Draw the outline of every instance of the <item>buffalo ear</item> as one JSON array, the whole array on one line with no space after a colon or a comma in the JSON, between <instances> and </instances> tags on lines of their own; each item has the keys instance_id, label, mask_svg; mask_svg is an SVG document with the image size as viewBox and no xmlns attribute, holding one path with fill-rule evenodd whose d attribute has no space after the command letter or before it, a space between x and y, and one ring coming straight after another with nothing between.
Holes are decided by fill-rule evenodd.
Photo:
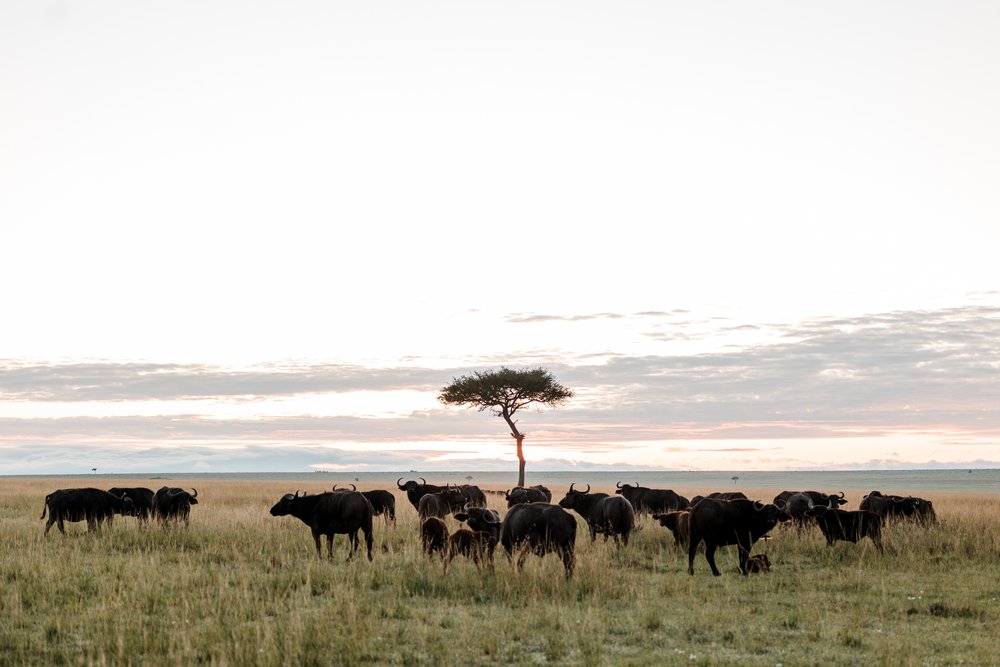
<instances>
[{"instance_id":1,"label":"buffalo ear","mask_svg":"<svg viewBox=\"0 0 1000 667\"><path fill-rule=\"evenodd\" d=\"M461 521L466 521L469 517L469 515L465 513L458 513L453 515L456 520Z\"/></svg>"}]
</instances>

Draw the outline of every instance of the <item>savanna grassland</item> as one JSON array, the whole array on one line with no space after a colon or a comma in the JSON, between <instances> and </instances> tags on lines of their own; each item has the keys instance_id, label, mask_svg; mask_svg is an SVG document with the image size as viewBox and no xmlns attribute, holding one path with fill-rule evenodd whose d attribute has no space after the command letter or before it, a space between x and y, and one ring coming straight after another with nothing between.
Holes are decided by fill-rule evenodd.
<instances>
[{"instance_id":1,"label":"savanna grassland","mask_svg":"<svg viewBox=\"0 0 1000 667\"><path fill-rule=\"evenodd\" d=\"M880 558L869 541L827 548L818 530L801 535L782 525L754 550L770 554L772 573L745 577L737 573L735 547L723 548L716 557L723 575L715 579L700 555L692 578L686 572L686 560L667 531L646 518L627 549L590 539L581 519L575 576L567 582L556 556L532 557L518 574L498 549L495 572L479 571L468 560L455 561L443 577L439 559L430 560L420 552L416 513L397 492L398 524L393 527L376 518L374 563L359 555L349 563L347 539L337 536L334 560L316 559L309 529L293 517L270 517L268 509L291 485L272 482L198 481L200 504L193 508L190 528L138 528L135 519L120 517L100 534L86 534L85 523L68 524L66 537L54 528L45 539L40 516L45 495L66 482L53 479L0 480L0 665L389 665L526 664L806 665L867 664L910 665L1000 664L1000 495L921 494L933 500L940 520L935 527L891 526L884 531L886 554ZM748 491L749 496L769 500L777 490ZM856 508L861 494L851 494L848 509ZM489 500L503 515L502 497ZM693 494L714 489L678 489Z\"/></svg>"}]
</instances>

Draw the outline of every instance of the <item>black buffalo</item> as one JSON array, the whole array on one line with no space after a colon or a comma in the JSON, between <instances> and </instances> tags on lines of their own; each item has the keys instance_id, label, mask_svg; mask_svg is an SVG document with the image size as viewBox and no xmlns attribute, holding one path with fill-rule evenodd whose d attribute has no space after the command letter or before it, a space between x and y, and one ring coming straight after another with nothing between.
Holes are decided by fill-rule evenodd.
<instances>
[{"instance_id":1,"label":"black buffalo","mask_svg":"<svg viewBox=\"0 0 1000 667\"><path fill-rule=\"evenodd\" d=\"M418 514L421 520L431 516L445 518L448 514L459 511L469 502L465 493L459 488L450 487L439 492L426 494L420 498L417 508Z\"/></svg>"},{"instance_id":2,"label":"black buffalo","mask_svg":"<svg viewBox=\"0 0 1000 667\"><path fill-rule=\"evenodd\" d=\"M875 512L884 522L907 519L926 524L936 522L936 515L931 502L925 499L909 496L905 497L897 495L884 494L876 490L866 495L859 505L859 509Z\"/></svg>"},{"instance_id":3,"label":"black buffalo","mask_svg":"<svg viewBox=\"0 0 1000 667\"><path fill-rule=\"evenodd\" d=\"M405 484L401 483L402 477L397 480L397 487L401 490L406 492L407 498L413 507L417 510L420 499L425 495L432 493L438 493L449 487L443 486L427 484L425 478L420 478L423 483L419 483L413 480L409 480Z\"/></svg>"},{"instance_id":4,"label":"black buffalo","mask_svg":"<svg viewBox=\"0 0 1000 667\"><path fill-rule=\"evenodd\" d=\"M395 496L390 492L386 490L371 490L359 492L368 499L372 506L374 516L383 516L387 524L396 522L395 511ZM357 492L356 486L351 482L351 489L338 489L336 483L332 488L332 492L336 493Z\"/></svg>"},{"instance_id":5,"label":"black buffalo","mask_svg":"<svg viewBox=\"0 0 1000 667\"><path fill-rule=\"evenodd\" d=\"M44 519L48 512L48 519L44 532L46 536L54 522L60 531L65 534L64 521L72 522L87 521L89 531L97 531L104 522L111 524L114 514L129 514L132 510L132 500L120 497L103 490L93 488L58 489L45 497L43 511L39 519Z\"/></svg>"},{"instance_id":6,"label":"black buffalo","mask_svg":"<svg viewBox=\"0 0 1000 667\"><path fill-rule=\"evenodd\" d=\"M107 490L110 493L119 497L128 497L132 502L132 506L129 515L137 517L142 524L147 523L153 511L154 503L154 492L150 489L142 487L115 487Z\"/></svg>"},{"instance_id":7,"label":"black buffalo","mask_svg":"<svg viewBox=\"0 0 1000 667\"><path fill-rule=\"evenodd\" d=\"M690 510L679 510L658 514L654 514L652 518L671 531L677 545L686 548L688 547L690 536Z\"/></svg>"},{"instance_id":8,"label":"black buffalo","mask_svg":"<svg viewBox=\"0 0 1000 667\"><path fill-rule=\"evenodd\" d=\"M773 499L773 503L780 507L792 496L802 494L808 496L814 505L818 506L822 505L832 508L837 508L848 503L843 492L835 493L828 493L813 491L786 491L781 492Z\"/></svg>"},{"instance_id":9,"label":"black buffalo","mask_svg":"<svg viewBox=\"0 0 1000 667\"><path fill-rule=\"evenodd\" d=\"M693 566L698 546L704 540L706 548L705 555L714 576L720 576L714 557L717 547L736 544L738 548L739 566L741 573L747 574L747 563L752 545L781 521L789 520L788 514L773 504L765 504L740 498L728 501L704 498L690 509L690 541L688 546L689 574L694 574Z\"/></svg>"},{"instance_id":10,"label":"black buffalo","mask_svg":"<svg viewBox=\"0 0 1000 667\"><path fill-rule=\"evenodd\" d=\"M704 495L696 495L690 499L690 506L692 507L702 500L706 498L714 500L720 500L724 501L735 500L746 500L747 498L745 494L737 491L731 492L715 492Z\"/></svg>"},{"instance_id":11,"label":"black buffalo","mask_svg":"<svg viewBox=\"0 0 1000 667\"><path fill-rule=\"evenodd\" d=\"M521 550L516 565L520 570L529 552L543 557L547 553L554 552L560 556L564 565L566 579L570 578L573 572L575 560L576 519L562 508L557 505L538 503L516 505L507 512L501 527L500 542L510 559L515 549Z\"/></svg>"},{"instance_id":12,"label":"black buffalo","mask_svg":"<svg viewBox=\"0 0 1000 667\"><path fill-rule=\"evenodd\" d=\"M880 554L884 552L881 540L882 519L876 514L868 510L850 511L830 508L826 506L819 505L808 510L807 514L815 519L826 540L828 546L832 546L835 541L848 541L854 543L865 537L869 537Z\"/></svg>"},{"instance_id":13,"label":"black buffalo","mask_svg":"<svg viewBox=\"0 0 1000 667\"><path fill-rule=\"evenodd\" d=\"M372 507L374 516L383 516L386 522L396 524L395 505L395 495L387 490L377 489L361 492L368 500Z\"/></svg>"},{"instance_id":14,"label":"black buffalo","mask_svg":"<svg viewBox=\"0 0 1000 667\"><path fill-rule=\"evenodd\" d=\"M496 510L467 505L459 512L454 514L454 518L459 521L467 523L470 528L475 531L487 532L494 536L495 541L499 540L500 529L502 522Z\"/></svg>"},{"instance_id":15,"label":"black buffalo","mask_svg":"<svg viewBox=\"0 0 1000 667\"><path fill-rule=\"evenodd\" d=\"M530 503L535 502L550 503L552 498L551 491L546 487L542 485L535 485L531 487L516 487L505 492L505 497L508 509L518 504Z\"/></svg>"},{"instance_id":16,"label":"black buffalo","mask_svg":"<svg viewBox=\"0 0 1000 667\"><path fill-rule=\"evenodd\" d=\"M328 556L332 558L332 547L335 534L348 534L352 549L347 560L353 557L359 546L358 530L362 531L365 537L368 561L372 561L372 547L373 543L372 526L373 511L370 502L361 493L348 491L343 493L328 492L312 495L286 494L269 510L272 516L294 516L310 527L314 539L317 556L321 557L321 536L326 535Z\"/></svg>"},{"instance_id":17,"label":"black buffalo","mask_svg":"<svg viewBox=\"0 0 1000 667\"><path fill-rule=\"evenodd\" d=\"M656 489L618 482L616 493L621 495L629 501L637 514L657 514L686 509L689 503L688 499L669 489Z\"/></svg>"},{"instance_id":18,"label":"black buffalo","mask_svg":"<svg viewBox=\"0 0 1000 667\"><path fill-rule=\"evenodd\" d=\"M609 536L613 537L617 545L620 539L626 547L635 524L635 515L632 505L626 498L619 496L610 496L605 493L590 493L589 483L586 491L575 490L572 483L564 498L558 502L561 507L574 510L586 520L593 541L598 533L605 534L605 542Z\"/></svg>"},{"instance_id":19,"label":"black buffalo","mask_svg":"<svg viewBox=\"0 0 1000 667\"><path fill-rule=\"evenodd\" d=\"M474 507L487 507L487 502L485 494L477 485L463 484L458 487L465 495L469 504Z\"/></svg>"},{"instance_id":20,"label":"black buffalo","mask_svg":"<svg viewBox=\"0 0 1000 667\"><path fill-rule=\"evenodd\" d=\"M160 524L165 526L170 521L177 522L183 520L186 527L189 523L191 506L198 503L197 497L198 493L196 489L192 488L193 494L181 488L164 486L157 490L153 499L153 514L158 520Z\"/></svg>"}]
</instances>

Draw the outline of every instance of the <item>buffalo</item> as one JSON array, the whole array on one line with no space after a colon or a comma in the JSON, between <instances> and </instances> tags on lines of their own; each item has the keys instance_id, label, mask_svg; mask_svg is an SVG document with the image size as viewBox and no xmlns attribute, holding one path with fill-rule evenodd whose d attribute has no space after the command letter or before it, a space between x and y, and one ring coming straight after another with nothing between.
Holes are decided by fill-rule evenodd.
<instances>
[{"instance_id":1,"label":"buffalo","mask_svg":"<svg viewBox=\"0 0 1000 667\"><path fill-rule=\"evenodd\" d=\"M157 518L160 524L165 526L168 521L178 521L183 520L186 527L189 523L189 517L192 505L198 504L197 495L197 490L192 488L194 493L189 493L181 488L164 486L157 490L153 499L153 513Z\"/></svg>"},{"instance_id":2,"label":"buffalo","mask_svg":"<svg viewBox=\"0 0 1000 667\"><path fill-rule=\"evenodd\" d=\"M508 509L518 504L537 502L550 503L552 498L551 491L546 487L542 485L535 485L531 487L516 487L505 492L505 497Z\"/></svg>"},{"instance_id":3,"label":"buffalo","mask_svg":"<svg viewBox=\"0 0 1000 667\"><path fill-rule=\"evenodd\" d=\"M359 492L368 499L372 506L373 512L373 516L383 516L387 525L389 523L395 524L396 519L395 514L395 496L389 491L376 489L378 490L363 491ZM336 484L332 487L331 491L335 493L357 492L356 486L351 482L351 489L338 489Z\"/></svg>"},{"instance_id":4,"label":"buffalo","mask_svg":"<svg viewBox=\"0 0 1000 667\"><path fill-rule=\"evenodd\" d=\"M347 560L352 559L359 546L358 530L362 530L366 543L368 560L372 561L372 547L373 543L372 526L373 511L370 502L360 493L348 491L343 493L328 492L314 495L300 495L297 491L294 495L290 493L283 496L269 511L272 516L294 516L311 528L316 550L317 557L321 557L321 536L326 535L328 556L332 558L334 534L348 534L351 544L351 551Z\"/></svg>"},{"instance_id":5,"label":"buffalo","mask_svg":"<svg viewBox=\"0 0 1000 667\"><path fill-rule=\"evenodd\" d=\"M814 491L788 491L786 490L776 495L772 502L781 508L788 500L791 496L802 494L808 496L811 500L813 504L817 506L821 505L833 508L837 508L848 503L843 492L835 493L826 493Z\"/></svg>"},{"instance_id":6,"label":"buffalo","mask_svg":"<svg viewBox=\"0 0 1000 667\"><path fill-rule=\"evenodd\" d=\"M858 543L863 537L869 537L880 554L884 552L881 540L882 519L875 513L867 510L851 511L830 508L822 505L818 505L806 511L809 516L814 517L827 542L827 546L832 546L836 540Z\"/></svg>"},{"instance_id":7,"label":"buffalo","mask_svg":"<svg viewBox=\"0 0 1000 667\"><path fill-rule=\"evenodd\" d=\"M468 503L468 499L464 492L458 488L451 487L439 492L426 494L420 498L417 508L418 514L422 520L432 515L443 519L449 514L460 510Z\"/></svg>"},{"instance_id":8,"label":"buffalo","mask_svg":"<svg viewBox=\"0 0 1000 667\"><path fill-rule=\"evenodd\" d=\"M140 524L146 524L153 512L154 502L154 492L150 489L142 487L115 487L107 490L110 493L119 497L128 497L132 502L132 506L129 514L138 518Z\"/></svg>"},{"instance_id":9,"label":"buffalo","mask_svg":"<svg viewBox=\"0 0 1000 667\"><path fill-rule=\"evenodd\" d=\"M446 572L449 564L456 556L463 555L470 558L479 569L484 560L488 563L489 569L493 570L493 556L497 541L496 537L489 531L475 531L463 528L456 531L448 537L448 546L444 553L443 564L443 571Z\"/></svg>"},{"instance_id":10,"label":"buffalo","mask_svg":"<svg viewBox=\"0 0 1000 667\"><path fill-rule=\"evenodd\" d=\"M43 511L39 519L44 519L48 512L48 520L43 534L47 536L52 524L56 523L60 532L65 534L64 521L72 522L87 521L89 531L98 531L104 521L111 525L114 514L130 514L132 510L132 500L127 497L118 496L103 490L92 488L58 489L45 497Z\"/></svg>"},{"instance_id":11,"label":"buffalo","mask_svg":"<svg viewBox=\"0 0 1000 667\"><path fill-rule=\"evenodd\" d=\"M871 511L878 515L884 521L910 519L925 524L936 522L936 516L931 502L924 499L910 496L904 497L896 495L884 494L876 490L871 492L864 497L859 505L859 509Z\"/></svg>"},{"instance_id":12,"label":"buffalo","mask_svg":"<svg viewBox=\"0 0 1000 667\"><path fill-rule=\"evenodd\" d=\"M509 510L503 520L500 536L500 541L510 560L515 549L519 549L520 553L516 564L519 570L530 551L542 557L547 553L554 552L561 557L565 570L565 575L568 580L572 575L575 563L575 545L577 522L568 512L558 505L539 503L518 504Z\"/></svg>"},{"instance_id":13,"label":"buffalo","mask_svg":"<svg viewBox=\"0 0 1000 667\"><path fill-rule=\"evenodd\" d=\"M616 493L621 495L629 501L637 514L643 515L648 514L656 514L686 509L689 503L688 499L669 489L656 489L618 482Z\"/></svg>"},{"instance_id":14,"label":"buffalo","mask_svg":"<svg viewBox=\"0 0 1000 667\"><path fill-rule=\"evenodd\" d=\"M421 477L422 484L410 479L404 484L401 483L402 477L397 480L397 487L401 490L406 492L407 498L413 507L417 510L420 499L425 495L432 493L438 493L447 489L447 487L429 484Z\"/></svg>"},{"instance_id":15,"label":"buffalo","mask_svg":"<svg viewBox=\"0 0 1000 667\"><path fill-rule=\"evenodd\" d=\"M458 487L466 497L469 504L474 507L487 507L487 502L485 494L477 485L462 484Z\"/></svg>"},{"instance_id":16,"label":"buffalo","mask_svg":"<svg viewBox=\"0 0 1000 667\"><path fill-rule=\"evenodd\" d=\"M689 542L690 536L690 510L681 510L679 511L673 511L660 514L654 514L652 518L671 531L677 545L686 548Z\"/></svg>"},{"instance_id":17,"label":"buffalo","mask_svg":"<svg viewBox=\"0 0 1000 667\"><path fill-rule=\"evenodd\" d=\"M747 573L766 573L771 571L771 562L766 554L756 554L749 557L747 561Z\"/></svg>"},{"instance_id":18,"label":"buffalo","mask_svg":"<svg viewBox=\"0 0 1000 667\"><path fill-rule=\"evenodd\" d=\"M459 521L467 523L470 529L477 531L487 532L494 536L495 540L499 540L500 529L502 522L496 510L467 505L459 512L454 514L454 518Z\"/></svg>"},{"instance_id":19,"label":"buffalo","mask_svg":"<svg viewBox=\"0 0 1000 667\"><path fill-rule=\"evenodd\" d=\"M422 549L428 556L432 555L435 551L439 551L444 555L448 546L449 532L447 526L441 518L431 516L423 520L421 524L421 537Z\"/></svg>"},{"instance_id":20,"label":"buffalo","mask_svg":"<svg viewBox=\"0 0 1000 667\"><path fill-rule=\"evenodd\" d=\"M698 545L704 540L706 548L705 555L714 576L720 576L714 557L716 549L721 546L736 544L738 548L739 567L742 574L747 574L747 563L752 545L780 522L789 520L788 514L773 504L765 504L740 498L728 501L704 498L690 509L690 541L688 547L688 573L694 575L694 562Z\"/></svg>"},{"instance_id":21,"label":"buffalo","mask_svg":"<svg viewBox=\"0 0 1000 667\"><path fill-rule=\"evenodd\" d=\"M619 537L626 547L635 524L635 515L632 505L626 498L619 496L610 496L605 493L590 493L589 483L586 491L575 490L572 483L564 498L558 502L561 507L574 510L586 520L591 533L592 541L596 540L597 533L605 534L605 542L610 535L618 545Z\"/></svg>"},{"instance_id":22,"label":"buffalo","mask_svg":"<svg viewBox=\"0 0 1000 667\"><path fill-rule=\"evenodd\" d=\"M705 498L725 501L741 499L743 500L748 499L744 493L737 491L733 491L731 492L715 492L704 495L696 495L690 499L689 506L692 507Z\"/></svg>"}]
</instances>

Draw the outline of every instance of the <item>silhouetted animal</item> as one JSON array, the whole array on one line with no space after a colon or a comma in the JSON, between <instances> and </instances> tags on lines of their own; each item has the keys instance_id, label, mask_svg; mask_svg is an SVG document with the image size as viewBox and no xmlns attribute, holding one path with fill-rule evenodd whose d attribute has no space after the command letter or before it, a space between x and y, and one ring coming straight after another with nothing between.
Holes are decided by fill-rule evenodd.
<instances>
[{"instance_id":1,"label":"silhouetted animal","mask_svg":"<svg viewBox=\"0 0 1000 667\"><path fill-rule=\"evenodd\" d=\"M574 483L558 504L562 507L572 509L581 515L586 521L590 530L592 541L596 540L597 533L605 534L605 542L610 535L618 544L619 536L626 547L635 524L634 510L626 498L619 496L610 496L605 493L590 493L589 483L586 491L574 490Z\"/></svg>"},{"instance_id":2,"label":"silhouetted animal","mask_svg":"<svg viewBox=\"0 0 1000 667\"><path fill-rule=\"evenodd\" d=\"M552 498L551 491L546 487L542 485L536 485L531 487L516 487L506 491L505 496L508 509L517 504L530 503L535 502L550 503Z\"/></svg>"},{"instance_id":3,"label":"silhouetted animal","mask_svg":"<svg viewBox=\"0 0 1000 667\"><path fill-rule=\"evenodd\" d=\"M128 497L132 502L132 507L129 515L137 517L141 524L146 524L153 512L153 506L154 492L150 489L143 487L115 487L107 490L110 493L119 497Z\"/></svg>"},{"instance_id":4,"label":"silhouetted animal","mask_svg":"<svg viewBox=\"0 0 1000 667\"><path fill-rule=\"evenodd\" d=\"M881 540L882 519L876 514L868 510L850 511L830 508L822 505L813 507L806 512L809 516L814 517L827 542L827 546L833 546L834 542L839 540L856 543L864 537L869 537L880 554L884 552Z\"/></svg>"},{"instance_id":5,"label":"silhouetted animal","mask_svg":"<svg viewBox=\"0 0 1000 667\"><path fill-rule=\"evenodd\" d=\"M44 532L46 536L54 522L60 531L65 534L64 521L72 522L87 521L89 531L98 531L104 521L111 525L114 514L129 514L132 510L132 501L126 497L120 497L103 490L92 488L58 489L45 497L44 506L40 519L44 519L48 512L48 519Z\"/></svg>"},{"instance_id":6,"label":"silhouetted animal","mask_svg":"<svg viewBox=\"0 0 1000 667\"><path fill-rule=\"evenodd\" d=\"M704 498L690 509L690 541L688 546L689 574L694 574L693 565L699 544L704 540L706 547L705 555L714 576L720 576L714 557L717 547L734 544L738 546L740 572L747 573L747 561L753 544L781 521L790 519L787 513L772 504L765 505L758 502L741 499L726 501Z\"/></svg>"},{"instance_id":7,"label":"silhouetted animal","mask_svg":"<svg viewBox=\"0 0 1000 667\"><path fill-rule=\"evenodd\" d=\"M522 567L528 553L534 553L542 557L547 553L554 552L560 556L564 565L566 578L570 578L573 572L575 560L576 519L562 508L557 505L537 503L515 505L509 510L504 518L501 528L500 542L510 559L515 549L520 551L516 564L518 570Z\"/></svg>"},{"instance_id":8,"label":"silhouetted animal","mask_svg":"<svg viewBox=\"0 0 1000 667\"><path fill-rule=\"evenodd\" d=\"M164 486L157 490L153 499L153 513L163 527L169 521L183 521L186 527L189 523L189 517L192 505L198 504L197 497L198 493L196 489L192 488L194 493L189 493L181 488Z\"/></svg>"},{"instance_id":9,"label":"silhouetted animal","mask_svg":"<svg viewBox=\"0 0 1000 667\"><path fill-rule=\"evenodd\" d=\"M347 534L351 543L351 549L348 560L353 557L359 546L358 530L362 531L365 538L368 560L372 561L372 519L373 511L370 502L360 493L348 491L344 493L329 492L313 495L286 494L269 510L272 516L294 516L310 527L314 539L317 557L321 556L321 536L326 535L328 556L332 558L332 547L335 534Z\"/></svg>"},{"instance_id":10,"label":"silhouetted animal","mask_svg":"<svg viewBox=\"0 0 1000 667\"><path fill-rule=\"evenodd\" d=\"M689 502L687 498L678 494L672 490L666 489L654 489L637 485L624 484L619 482L615 493L623 496L631 503L636 514L659 514L672 511L682 510L688 507Z\"/></svg>"}]
</instances>

